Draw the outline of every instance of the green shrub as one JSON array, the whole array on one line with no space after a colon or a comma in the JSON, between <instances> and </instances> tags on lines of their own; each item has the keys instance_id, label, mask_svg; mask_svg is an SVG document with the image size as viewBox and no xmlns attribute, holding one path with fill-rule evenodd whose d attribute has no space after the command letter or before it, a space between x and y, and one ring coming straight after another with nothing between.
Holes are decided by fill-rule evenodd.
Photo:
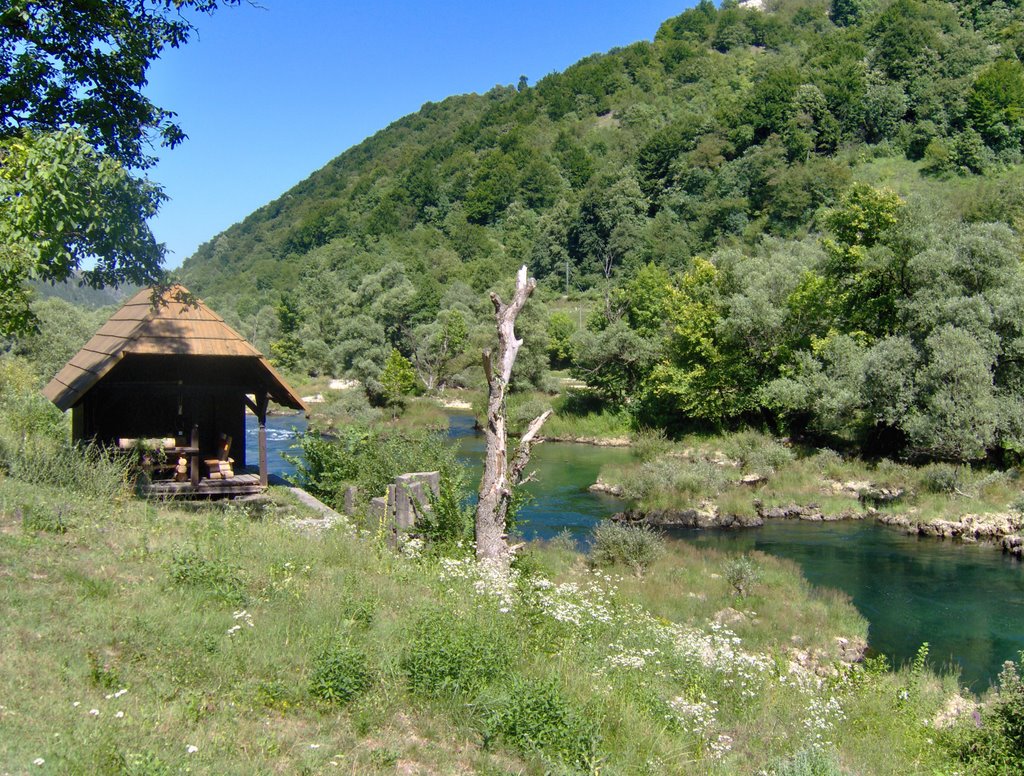
<instances>
[{"instance_id":1,"label":"green shrub","mask_svg":"<svg viewBox=\"0 0 1024 776\"><path fill-rule=\"evenodd\" d=\"M774 776L842 776L844 772L840 766L838 759L834 751L826 750L816 747L810 747L800 750L788 758L779 762L767 772Z\"/></svg>"},{"instance_id":2,"label":"green shrub","mask_svg":"<svg viewBox=\"0 0 1024 776\"><path fill-rule=\"evenodd\" d=\"M335 508L342 508L346 487L356 485L360 499L365 501L384 494L388 485L401 473L439 470L443 478L456 476L460 466L454 449L443 434L431 432L411 432L351 427L344 430L337 439L325 438L314 430L297 436L297 445L302 451L302 457L284 456L296 466L295 483Z\"/></svg>"},{"instance_id":3,"label":"green shrub","mask_svg":"<svg viewBox=\"0 0 1024 776\"><path fill-rule=\"evenodd\" d=\"M469 486L463 469L456 469L440 478L438 495L430 499L431 509L417 519L416 530L434 549L441 551L452 547L460 542L469 542L473 539L475 523L475 509L464 497Z\"/></svg>"},{"instance_id":4,"label":"green shrub","mask_svg":"<svg viewBox=\"0 0 1024 776\"><path fill-rule=\"evenodd\" d=\"M631 436L633 455L642 462L652 461L666 454L672 446L663 429L645 429L634 432Z\"/></svg>"},{"instance_id":5,"label":"green shrub","mask_svg":"<svg viewBox=\"0 0 1024 776\"><path fill-rule=\"evenodd\" d=\"M172 585L202 589L231 605L241 605L247 603L248 597L240 570L223 559L205 557L192 547L174 551L171 561L169 573Z\"/></svg>"},{"instance_id":6,"label":"green shrub","mask_svg":"<svg viewBox=\"0 0 1024 776\"><path fill-rule=\"evenodd\" d=\"M63 534L67 532L68 528L66 517L69 510L68 506L62 506L52 509L44 505L27 505L20 510L23 529L29 531L41 531L58 534Z\"/></svg>"},{"instance_id":7,"label":"green shrub","mask_svg":"<svg viewBox=\"0 0 1024 776\"><path fill-rule=\"evenodd\" d=\"M665 544L663 536L647 524L625 525L607 520L596 525L592 532L593 542L590 557L594 565L610 565L621 564L631 569L634 574L639 577L665 552Z\"/></svg>"},{"instance_id":8,"label":"green shrub","mask_svg":"<svg viewBox=\"0 0 1024 776\"><path fill-rule=\"evenodd\" d=\"M825 476L836 478L842 477L845 473L843 467L845 462L842 456L837 452L829 448L822 448L817 450L811 458L814 468L821 474Z\"/></svg>"},{"instance_id":9,"label":"green shrub","mask_svg":"<svg viewBox=\"0 0 1024 776\"><path fill-rule=\"evenodd\" d=\"M363 652L346 642L340 641L328 646L315 660L309 686L311 694L318 699L337 704L346 704L366 691L373 684L374 676L366 656Z\"/></svg>"},{"instance_id":10,"label":"green shrub","mask_svg":"<svg viewBox=\"0 0 1024 776\"><path fill-rule=\"evenodd\" d=\"M598 758L599 740L597 726L580 705L564 697L554 682L527 680L516 677L497 697L487 701L481 730L485 745L495 739L526 754L538 754L547 759L588 771Z\"/></svg>"},{"instance_id":11,"label":"green shrub","mask_svg":"<svg viewBox=\"0 0 1024 776\"><path fill-rule=\"evenodd\" d=\"M1019 664L1008 660L999 676L995 692L981 712L961 720L953 727L943 732L940 739L943 745L958 758L969 765L969 772L993 776L1020 772L1020 763L1024 761L1024 680L1021 676ZM1020 658L1024 662L1024 651Z\"/></svg>"},{"instance_id":12,"label":"green shrub","mask_svg":"<svg viewBox=\"0 0 1024 776\"><path fill-rule=\"evenodd\" d=\"M54 439L38 434L32 434L13 440L0 429L0 470L12 477L33 484L51 486L73 491L89 497L111 501L127 498L131 494L136 478L135 467L129 457L91 445L75 445L64 439Z\"/></svg>"},{"instance_id":13,"label":"green shrub","mask_svg":"<svg viewBox=\"0 0 1024 776\"><path fill-rule=\"evenodd\" d=\"M756 472L767 475L792 462L795 458L793 451L784 445L776 438L753 431L745 431L725 436L721 441L722 451L730 458L739 462L745 472Z\"/></svg>"},{"instance_id":14,"label":"green shrub","mask_svg":"<svg viewBox=\"0 0 1024 776\"><path fill-rule=\"evenodd\" d=\"M958 490L961 479L961 474L958 467L947 463L934 463L920 468L920 476L921 486L926 492L944 494L952 494Z\"/></svg>"},{"instance_id":15,"label":"green shrub","mask_svg":"<svg viewBox=\"0 0 1024 776\"><path fill-rule=\"evenodd\" d=\"M1010 505L1010 510L1016 511L1020 513L1024 513L1024 494L1020 494Z\"/></svg>"},{"instance_id":16,"label":"green shrub","mask_svg":"<svg viewBox=\"0 0 1024 776\"><path fill-rule=\"evenodd\" d=\"M449 611L439 609L427 613L416 622L401 660L401 667L407 678L410 687L414 692L431 697L459 695L473 697L490 683L509 673L517 650L513 635L503 623L478 614L463 614L457 618Z\"/></svg>"},{"instance_id":17,"label":"green shrub","mask_svg":"<svg viewBox=\"0 0 1024 776\"><path fill-rule=\"evenodd\" d=\"M130 495L135 479L135 472L129 457L106 451L94 445L72 445L67 417L40 394L30 369L17 359L0 358L0 472L28 483L68 489L87 496L108 500L121 499Z\"/></svg>"},{"instance_id":18,"label":"green shrub","mask_svg":"<svg viewBox=\"0 0 1024 776\"><path fill-rule=\"evenodd\" d=\"M628 498L638 500L650 499L662 494L694 498L713 497L719 493L729 481L729 476L724 468L703 460L689 461L667 456L641 464L624 484L624 495Z\"/></svg>"},{"instance_id":19,"label":"green shrub","mask_svg":"<svg viewBox=\"0 0 1024 776\"><path fill-rule=\"evenodd\" d=\"M749 556L745 554L733 557L726 561L724 568L724 575L736 595L740 597L746 597L755 585L759 583L762 577L762 568Z\"/></svg>"},{"instance_id":20,"label":"green shrub","mask_svg":"<svg viewBox=\"0 0 1024 776\"><path fill-rule=\"evenodd\" d=\"M538 417L550 408L550 402L535 398L517 399L517 397L508 402L507 421L509 431L513 433L523 433L531 421Z\"/></svg>"}]
</instances>

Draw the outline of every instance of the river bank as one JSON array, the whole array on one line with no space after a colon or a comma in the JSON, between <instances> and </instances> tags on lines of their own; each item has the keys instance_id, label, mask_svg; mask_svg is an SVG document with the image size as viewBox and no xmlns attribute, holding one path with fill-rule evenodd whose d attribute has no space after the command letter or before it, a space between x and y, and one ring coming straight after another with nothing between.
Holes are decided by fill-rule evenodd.
<instances>
[{"instance_id":1,"label":"river bank","mask_svg":"<svg viewBox=\"0 0 1024 776\"><path fill-rule=\"evenodd\" d=\"M632 461L603 467L591 490L625 499L630 504L613 518L623 522L642 522L659 527L752 529L772 520L794 520L813 523L874 519L883 525L915 535L945 539L965 544L989 542L1018 558L1024 556L1024 519L1018 470L993 471L937 464L915 466L889 461L867 461L841 456L831 450L798 448L785 441L750 431L716 437L693 437L674 443L663 440L642 440L635 444Z\"/></svg>"},{"instance_id":2,"label":"river bank","mask_svg":"<svg viewBox=\"0 0 1024 776\"><path fill-rule=\"evenodd\" d=\"M881 512L871 507L864 511L852 508L839 512L825 513L815 504L804 506L796 504L767 507L755 504L756 513L752 515L726 513L710 502L704 502L696 507L679 509L628 509L611 516L612 521L628 524L644 524L657 528L723 529L761 528L768 520L797 520L809 522L827 522L873 520L879 524L914 536L929 537L967 544L987 543L1017 559L1024 559L1024 538L1020 534L1024 527L1024 515L1009 513L967 514L958 520L937 519L929 521L906 514ZM619 488L603 485L596 492L615 492Z\"/></svg>"}]
</instances>

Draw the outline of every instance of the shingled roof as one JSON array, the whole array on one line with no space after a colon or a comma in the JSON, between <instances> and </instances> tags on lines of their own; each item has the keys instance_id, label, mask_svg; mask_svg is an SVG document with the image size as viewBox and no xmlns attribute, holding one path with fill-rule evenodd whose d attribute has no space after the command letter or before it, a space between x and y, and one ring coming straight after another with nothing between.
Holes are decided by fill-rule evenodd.
<instances>
[{"instance_id":1,"label":"shingled roof","mask_svg":"<svg viewBox=\"0 0 1024 776\"><path fill-rule=\"evenodd\" d=\"M154 355L211 357L246 359L259 365L270 397L278 404L307 411L306 406L261 353L198 299L189 304L178 300L191 297L185 287L175 285L166 290L155 306L151 289L144 289L128 300L60 371L43 390L43 394L63 411L72 407L100 380L127 355Z\"/></svg>"}]
</instances>

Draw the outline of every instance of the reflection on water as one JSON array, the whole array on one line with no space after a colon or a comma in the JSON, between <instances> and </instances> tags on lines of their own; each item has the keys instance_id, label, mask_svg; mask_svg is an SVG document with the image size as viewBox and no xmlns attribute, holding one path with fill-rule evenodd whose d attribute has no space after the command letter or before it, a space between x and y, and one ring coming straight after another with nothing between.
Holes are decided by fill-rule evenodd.
<instances>
[{"instance_id":1,"label":"reflection on water","mask_svg":"<svg viewBox=\"0 0 1024 776\"><path fill-rule=\"evenodd\" d=\"M1017 658L1024 645L1024 565L987 546L966 547L945 542L908 536L869 522L809 523L798 521L773 521L762 528L742 531L684 531L671 534L678 540L734 552L757 550L795 561L813 584L837 588L847 593L870 624L870 646L892 657L898 665L911 659L922 642L928 641L934 664L961 666L963 680L983 690L999 671L1003 661ZM583 543L594 524L623 508L620 500L587 491L603 465L630 460L630 450L547 442L535 447L530 467L537 477L525 487L532 499L521 511L518 529L526 538L548 538L566 530ZM463 461L471 468L470 482L478 482L485 444L468 413L452 413L449 433ZM271 473L288 474L293 468L279 457L306 425L302 415L268 417L268 452ZM257 461L255 420L247 417L247 458Z\"/></svg>"}]
</instances>

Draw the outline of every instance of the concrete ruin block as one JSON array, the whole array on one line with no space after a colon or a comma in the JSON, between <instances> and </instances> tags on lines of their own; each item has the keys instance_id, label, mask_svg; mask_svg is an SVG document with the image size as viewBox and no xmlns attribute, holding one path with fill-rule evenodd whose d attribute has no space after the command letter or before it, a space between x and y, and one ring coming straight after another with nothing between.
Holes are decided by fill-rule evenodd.
<instances>
[{"instance_id":1,"label":"concrete ruin block","mask_svg":"<svg viewBox=\"0 0 1024 776\"><path fill-rule=\"evenodd\" d=\"M357 497L358 497L358 489L354 486L349 486L344 493L344 514L351 516L355 514Z\"/></svg>"},{"instance_id":2,"label":"concrete ruin block","mask_svg":"<svg viewBox=\"0 0 1024 776\"><path fill-rule=\"evenodd\" d=\"M387 513L387 499L384 497L375 497L369 502L366 513L369 530L374 531L379 530L384 523Z\"/></svg>"},{"instance_id":3,"label":"concrete ruin block","mask_svg":"<svg viewBox=\"0 0 1024 776\"><path fill-rule=\"evenodd\" d=\"M437 497L439 493L439 472L419 472L400 475L395 479L395 518L396 526L399 531L409 529L415 525L416 518L429 509L431 497Z\"/></svg>"},{"instance_id":4,"label":"concrete ruin block","mask_svg":"<svg viewBox=\"0 0 1024 776\"><path fill-rule=\"evenodd\" d=\"M397 487L393 484L389 484L387 490L385 516L383 522L383 530L385 531L388 545L393 548L397 547L397 522L396 518L397 512Z\"/></svg>"}]
</instances>

